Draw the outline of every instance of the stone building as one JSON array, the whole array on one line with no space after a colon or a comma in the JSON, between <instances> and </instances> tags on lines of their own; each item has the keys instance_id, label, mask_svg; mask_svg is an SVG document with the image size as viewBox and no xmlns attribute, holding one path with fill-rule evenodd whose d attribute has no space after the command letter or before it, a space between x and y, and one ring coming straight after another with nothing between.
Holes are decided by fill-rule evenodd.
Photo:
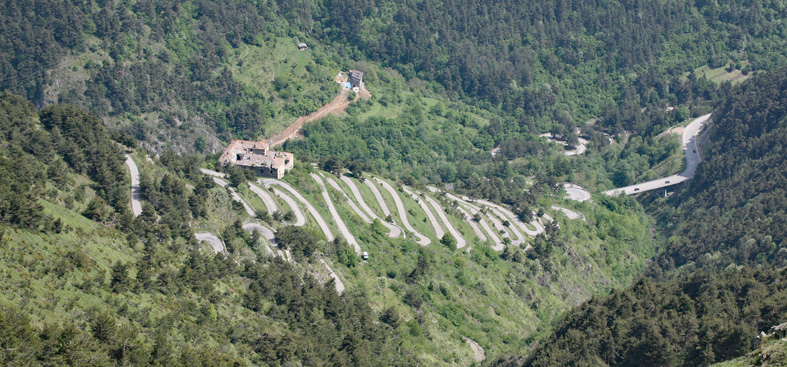
<instances>
[{"instance_id":1,"label":"stone building","mask_svg":"<svg viewBox=\"0 0 787 367\"><path fill-rule=\"evenodd\" d=\"M349 73L349 78L348 82L349 82L352 88L361 87L363 83L362 79L363 77L363 72L356 70L350 70Z\"/></svg>"},{"instance_id":2,"label":"stone building","mask_svg":"<svg viewBox=\"0 0 787 367\"><path fill-rule=\"evenodd\" d=\"M225 165L234 165L251 170L258 176L281 179L288 170L293 169L294 159L293 153L273 151L269 149L269 143L266 141L233 140L219 159L219 163Z\"/></svg>"}]
</instances>

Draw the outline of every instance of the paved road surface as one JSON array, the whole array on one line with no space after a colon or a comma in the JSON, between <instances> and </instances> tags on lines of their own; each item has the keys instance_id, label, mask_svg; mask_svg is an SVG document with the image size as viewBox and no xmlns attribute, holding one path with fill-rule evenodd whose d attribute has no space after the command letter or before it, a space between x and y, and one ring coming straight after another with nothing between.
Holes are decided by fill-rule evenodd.
<instances>
[{"instance_id":1,"label":"paved road surface","mask_svg":"<svg viewBox=\"0 0 787 367\"><path fill-rule=\"evenodd\" d=\"M607 195L616 196L621 194L630 195L658 189L677 184L688 180L692 178L696 172L697 167L701 160L699 149L697 145L697 139L699 132L712 114L707 114L696 119L689 124L684 131L682 137L683 150L686 157L686 167L684 171L678 174L638 184L610 190L603 192Z\"/></svg>"},{"instance_id":2,"label":"paved road surface","mask_svg":"<svg viewBox=\"0 0 787 367\"><path fill-rule=\"evenodd\" d=\"M199 232L195 234L196 239L200 242L204 241L209 243L212 247L215 253L225 252L225 247L222 241L216 236L210 233L204 232Z\"/></svg>"},{"instance_id":3,"label":"paved road surface","mask_svg":"<svg viewBox=\"0 0 787 367\"><path fill-rule=\"evenodd\" d=\"M566 198L570 199L575 201L582 202L590 200L591 195L588 191L581 187L577 185L568 183L564 183L564 188L567 194Z\"/></svg>"},{"instance_id":4,"label":"paved road surface","mask_svg":"<svg viewBox=\"0 0 787 367\"><path fill-rule=\"evenodd\" d=\"M291 224L298 227L306 225L306 219L305 215L301 210L294 199L292 197L276 188L272 188L275 195L284 200L291 209L294 214L296 218L295 223Z\"/></svg>"},{"instance_id":5,"label":"paved road surface","mask_svg":"<svg viewBox=\"0 0 787 367\"><path fill-rule=\"evenodd\" d=\"M476 362L481 362L486 359L485 358L485 353L483 348L476 342L469 338L465 337L464 337L468 343L469 343L474 354L474 358Z\"/></svg>"},{"instance_id":6,"label":"paved road surface","mask_svg":"<svg viewBox=\"0 0 787 367\"><path fill-rule=\"evenodd\" d=\"M140 215L142 211L141 198L141 190L140 185L139 172L137 167L135 163L129 154L125 154L126 160L125 162L129 169L131 178L131 206L132 212L135 217Z\"/></svg>"},{"instance_id":7,"label":"paved road surface","mask_svg":"<svg viewBox=\"0 0 787 367\"><path fill-rule=\"evenodd\" d=\"M249 187L251 191L258 195L265 205L267 209L269 214L275 213L278 209L274 199L268 191L257 186L253 182L248 182Z\"/></svg>"},{"instance_id":8,"label":"paved road surface","mask_svg":"<svg viewBox=\"0 0 787 367\"><path fill-rule=\"evenodd\" d=\"M478 225L478 223L474 220L472 215L463 207L461 205L457 205L456 208L464 217L465 221L469 224L478 238L482 241L486 241L487 238L483 232Z\"/></svg>"},{"instance_id":9,"label":"paved road surface","mask_svg":"<svg viewBox=\"0 0 787 367\"><path fill-rule=\"evenodd\" d=\"M573 211L569 209L556 206L552 205L551 208L562 212L570 219L582 219L584 222L584 217L585 216L580 213Z\"/></svg>"},{"instance_id":10,"label":"paved road surface","mask_svg":"<svg viewBox=\"0 0 787 367\"><path fill-rule=\"evenodd\" d=\"M382 186L386 189L392 197L394 201L401 220L406 229L412 233L418 238L417 243L421 246L426 246L430 244L431 240L427 237L415 230L411 225L408 220L406 211L403 203L397 191L388 183L375 177L374 179Z\"/></svg>"},{"instance_id":11,"label":"paved road surface","mask_svg":"<svg viewBox=\"0 0 787 367\"><path fill-rule=\"evenodd\" d=\"M378 188L375 186L372 180L367 179L363 181L371 190L383 212L383 214L386 218L392 215Z\"/></svg>"},{"instance_id":12,"label":"paved road surface","mask_svg":"<svg viewBox=\"0 0 787 367\"><path fill-rule=\"evenodd\" d=\"M474 205L469 203L464 199L446 192L446 195L449 199L457 201L459 204L458 208L465 207L474 215L478 213L482 220L478 222L488 236L492 243L492 249L496 251L504 251L505 246L499 238L499 232L492 229L485 220L480 208ZM486 238L478 236L485 242Z\"/></svg>"},{"instance_id":13,"label":"paved road surface","mask_svg":"<svg viewBox=\"0 0 787 367\"><path fill-rule=\"evenodd\" d=\"M507 231L511 240L513 245L518 246L525 242L525 238L523 234L519 231L514 221L511 220L513 219L508 217L498 208L488 206L488 211L495 216L490 215L490 220L496 216L499 220L499 222L495 222L494 219L495 224L499 223L504 226L504 230ZM505 220L509 222L509 226L505 227L504 224Z\"/></svg>"},{"instance_id":14,"label":"paved road surface","mask_svg":"<svg viewBox=\"0 0 787 367\"><path fill-rule=\"evenodd\" d=\"M405 192L411 196L413 200L415 200L426 214L434 229L436 238L441 239L445 233L439 224L437 220L425 202L417 195L412 191L406 187L402 187Z\"/></svg>"},{"instance_id":15,"label":"paved road surface","mask_svg":"<svg viewBox=\"0 0 787 367\"><path fill-rule=\"evenodd\" d=\"M325 177L323 176L330 186L331 186L341 194L343 198L347 201L351 208L361 219L364 223L371 224L373 221L373 219L369 217L367 213L362 210L354 201L350 199L336 181L329 177Z\"/></svg>"},{"instance_id":16,"label":"paved road surface","mask_svg":"<svg viewBox=\"0 0 787 367\"><path fill-rule=\"evenodd\" d=\"M232 198L236 201L241 203L249 216L256 217L256 213L254 209L244 200L240 196L233 188L229 186L227 182L222 179L217 177L213 177L214 182L218 184L223 187L228 188L231 193Z\"/></svg>"},{"instance_id":17,"label":"paved road surface","mask_svg":"<svg viewBox=\"0 0 787 367\"><path fill-rule=\"evenodd\" d=\"M327 270L332 278L334 279L335 283L336 290L338 294L343 294L345 290L345 287L342 281L326 262L322 258L318 260L324 265L324 266Z\"/></svg>"},{"instance_id":18,"label":"paved road surface","mask_svg":"<svg viewBox=\"0 0 787 367\"><path fill-rule=\"evenodd\" d=\"M311 173L311 177L317 182L321 189L322 195L328 207L329 211L341 234L354 249L356 253L360 255L361 249L355 238L347 228L337 211L324 184L319 175Z\"/></svg>"},{"instance_id":19,"label":"paved road surface","mask_svg":"<svg viewBox=\"0 0 787 367\"><path fill-rule=\"evenodd\" d=\"M458 249L464 248L466 245L466 241L459 232L460 231L456 230L447 217L443 208L432 198L427 195L423 196L433 207L447 229L456 240L457 244L456 245Z\"/></svg>"},{"instance_id":20,"label":"paved road surface","mask_svg":"<svg viewBox=\"0 0 787 367\"><path fill-rule=\"evenodd\" d=\"M277 243L274 234L272 230L258 223L248 222L243 224L243 229L248 232L257 231L261 233L268 241L270 243L275 246ZM273 255L275 254L268 245L264 245L269 255Z\"/></svg>"},{"instance_id":21,"label":"paved road surface","mask_svg":"<svg viewBox=\"0 0 787 367\"><path fill-rule=\"evenodd\" d=\"M348 177L342 175L341 180L347 184L356 199L367 214L371 218L370 222L376 219L380 221L382 225L386 227L389 230L388 237L393 238L401 236L403 231L399 228L378 217L365 201L354 181Z\"/></svg>"},{"instance_id":22,"label":"paved road surface","mask_svg":"<svg viewBox=\"0 0 787 367\"><path fill-rule=\"evenodd\" d=\"M563 153L568 156L580 155L584 153L587 148L588 140L582 138L578 138L579 143L574 150L566 151ZM559 144L563 146L567 146L567 143L565 141L554 138L551 133L547 133L543 134L538 135L546 138L550 141Z\"/></svg>"},{"instance_id":23,"label":"paved road surface","mask_svg":"<svg viewBox=\"0 0 787 367\"><path fill-rule=\"evenodd\" d=\"M335 238L328 225L316 209L296 190L286 182L268 178L262 178L257 181L260 182L265 186L278 185L285 189L303 204L304 204L309 212L315 219L328 240L332 242ZM281 197L290 204L286 196L278 195ZM292 206L294 211L296 211L297 205ZM275 191L278 194L283 193Z\"/></svg>"},{"instance_id":24,"label":"paved road surface","mask_svg":"<svg viewBox=\"0 0 787 367\"><path fill-rule=\"evenodd\" d=\"M216 177L223 178L225 177L225 174L213 170L202 168L199 170L204 174Z\"/></svg>"},{"instance_id":25,"label":"paved road surface","mask_svg":"<svg viewBox=\"0 0 787 367\"><path fill-rule=\"evenodd\" d=\"M504 216L512 225L512 227L517 227L525 233L530 236L535 236L544 231L543 226L542 228L536 220L529 223L531 225L536 229L534 230L530 229L527 224L521 221L517 215L510 210L500 205L490 202L486 200L478 200L478 202L487 206L487 207L495 209L504 215Z\"/></svg>"}]
</instances>

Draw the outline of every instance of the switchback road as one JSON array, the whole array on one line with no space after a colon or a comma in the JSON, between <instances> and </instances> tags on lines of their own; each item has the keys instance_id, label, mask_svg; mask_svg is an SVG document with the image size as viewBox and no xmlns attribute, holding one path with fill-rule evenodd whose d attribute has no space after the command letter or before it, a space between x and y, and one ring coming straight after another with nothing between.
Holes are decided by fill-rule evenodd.
<instances>
[{"instance_id":1,"label":"switchback road","mask_svg":"<svg viewBox=\"0 0 787 367\"><path fill-rule=\"evenodd\" d=\"M689 124L684 131L682 137L683 150L686 157L686 167L684 171L678 174L638 184L605 191L604 194L612 196L617 196L623 194L630 195L658 189L677 184L688 180L692 178L696 172L697 167L701 160L701 156L697 144L697 139L699 132L712 114L707 114L696 119Z\"/></svg>"}]
</instances>

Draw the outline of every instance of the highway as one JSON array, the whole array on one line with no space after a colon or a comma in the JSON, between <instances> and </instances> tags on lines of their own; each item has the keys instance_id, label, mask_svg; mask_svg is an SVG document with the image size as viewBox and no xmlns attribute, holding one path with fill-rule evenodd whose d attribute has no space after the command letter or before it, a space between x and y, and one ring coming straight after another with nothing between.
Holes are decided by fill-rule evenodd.
<instances>
[{"instance_id":1,"label":"highway","mask_svg":"<svg viewBox=\"0 0 787 367\"><path fill-rule=\"evenodd\" d=\"M658 189L674 185L688 180L692 178L696 172L697 167L701 160L701 156L696 141L698 135L705 123L710 118L711 114L707 114L700 117L691 122L683 132L682 141L683 150L686 157L686 167L684 171L678 174L638 184L605 191L604 194L612 196L617 196L621 194L631 195Z\"/></svg>"}]
</instances>

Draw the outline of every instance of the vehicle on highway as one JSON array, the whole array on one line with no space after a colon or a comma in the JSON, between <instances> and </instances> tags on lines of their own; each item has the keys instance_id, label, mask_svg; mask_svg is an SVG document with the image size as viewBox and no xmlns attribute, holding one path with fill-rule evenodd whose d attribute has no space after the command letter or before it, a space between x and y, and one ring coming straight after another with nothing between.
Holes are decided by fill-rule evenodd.
<instances>
[{"instance_id":1,"label":"vehicle on highway","mask_svg":"<svg viewBox=\"0 0 787 367\"><path fill-rule=\"evenodd\" d=\"M634 191L638 191L641 189L639 188L634 188Z\"/></svg>"},{"instance_id":2,"label":"vehicle on highway","mask_svg":"<svg viewBox=\"0 0 787 367\"><path fill-rule=\"evenodd\" d=\"M668 184L671 182L668 180L664 183Z\"/></svg>"},{"instance_id":3,"label":"vehicle on highway","mask_svg":"<svg viewBox=\"0 0 787 367\"><path fill-rule=\"evenodd\" d=\"M695 150L694 148L693 153L696 153L696 149Z\"/></svg>"}]
</instances>

